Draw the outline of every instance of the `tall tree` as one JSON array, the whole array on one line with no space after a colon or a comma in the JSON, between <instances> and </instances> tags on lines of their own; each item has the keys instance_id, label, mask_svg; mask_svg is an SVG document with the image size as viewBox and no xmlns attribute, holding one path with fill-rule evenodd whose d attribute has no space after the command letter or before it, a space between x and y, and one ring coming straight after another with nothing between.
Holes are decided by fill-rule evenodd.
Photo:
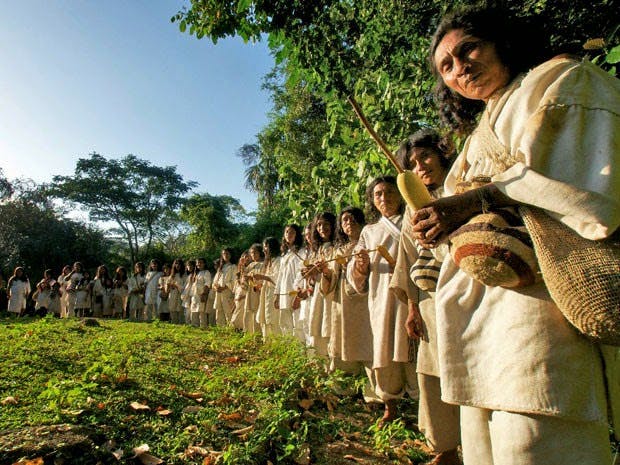
<instances>
[{"instance_id":1,"label":"tall tree","mask_svg":"<svg viewBox=\"0 0 620 465\"><path fill-rule=\"evenodd\" d=\"M50 195L78 204L88 211L91 220L96 221L115 222L129 249L131 261L136 262L140 245L144 244L145 253L149 254L155 238L163 234L161 226L165 223L163 219L170 215L183 204L185 195L197 184L192 181L185 181L174 166L158 167L133 155L128 155L120 159L108 159L96 153L92 153L89 158L79 158L73 176L55 176L49 188Z\"/></svg>"},{"instance_id":2,"label":"tall tree","mask_svg":"<svg viewBox=\"0 0 620 465\"><path fill-rule=\"evenodd\" d=\"M189 198L180 210L180 218L191 226L191 230L187 236L184 251L186 255L218 256L221 248L227 246L236 246L239 237L241 225L240 221L245 217L245 211L238 200L229 196L215 196L208 194L195 194Z\"/></svg>"}]
</instances>

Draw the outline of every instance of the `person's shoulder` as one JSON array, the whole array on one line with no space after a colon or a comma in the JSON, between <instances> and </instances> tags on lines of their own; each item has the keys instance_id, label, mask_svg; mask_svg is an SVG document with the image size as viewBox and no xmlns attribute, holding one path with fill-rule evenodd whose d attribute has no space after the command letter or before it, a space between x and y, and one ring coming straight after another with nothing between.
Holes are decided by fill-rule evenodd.
<instances>
[{"instance_id":1,"label":"person's shoulder","mask_svg":"<svg viewBox=\"0 0 620 465\"><path fill-rule=\"evenodd\" d=\"M575 57L561 55L543 63L530 71L523 81L523 86L531 90L538 89L541 94L541 104L557 106L580 105L590 108L609 109L617 111L617 107L620 97L620 81L589 61L576 59Z\"/></svg>"}]
</instances>

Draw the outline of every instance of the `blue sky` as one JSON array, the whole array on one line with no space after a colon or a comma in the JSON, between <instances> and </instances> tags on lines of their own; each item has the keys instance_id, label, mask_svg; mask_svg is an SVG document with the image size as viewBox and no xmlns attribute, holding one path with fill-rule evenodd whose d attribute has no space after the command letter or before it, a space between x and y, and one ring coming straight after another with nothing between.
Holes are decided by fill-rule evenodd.
<instances>
[{"instance_id":1,"label":"blue sky","mask_svg":"<svg viewBox=\"0 0 620 465\"><path fill-rule=\"evenodd\" d=\"M9 179L24 177L40 182L50 181L54 174L72 174L77 159L95 151L109 158L118 158L130 153L160 166L175 165L183 176L200 184L195 191L237 197L248 210L256 209L256 197L243 188L243 166L235 153L242 144L251 142L266 122L270 106L269 95L260 89L263 76L274 66L265 43L245 44L238 38L224 40L215 45L208 39L199 40L181 32L169 20L186 2L178 0L21 0L0 2L0 42L3 48L0 63L0 166Z\"/></svg>"}]
</instances>

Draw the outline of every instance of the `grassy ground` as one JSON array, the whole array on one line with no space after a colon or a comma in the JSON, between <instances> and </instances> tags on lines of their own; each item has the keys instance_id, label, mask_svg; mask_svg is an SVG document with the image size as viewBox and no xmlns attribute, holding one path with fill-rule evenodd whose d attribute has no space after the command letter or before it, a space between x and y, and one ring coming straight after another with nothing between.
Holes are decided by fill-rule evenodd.
<instances>
[{"instance_id":1,"label":"grassy ground","mask_svg":"<svg viewBox=\"0 0 620 465\"><path fill-rule=\"evenodd\" d=\"M380 431L374 425L381 412L366 405L358 394L364 380L336 375L325 376L322 361L307 356L304 348L291 339L278 338L263 344L260 338L221 328L202 329L159 323L132 323L125 321L99 320L100 326L89 326L78 320L0 318L0 465L25 458L34 463L76 464L117 463L216 464L260 464L419 463L425 459L413 427L415 406L406 404L404 420Z\"/></svg>"}]
</instances>

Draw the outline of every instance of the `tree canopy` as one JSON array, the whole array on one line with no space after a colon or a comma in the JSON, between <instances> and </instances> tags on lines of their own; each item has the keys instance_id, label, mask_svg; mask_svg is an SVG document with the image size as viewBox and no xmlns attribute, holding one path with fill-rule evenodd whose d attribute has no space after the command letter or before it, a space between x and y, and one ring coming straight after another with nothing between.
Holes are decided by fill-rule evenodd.
<instances>
[{"instance_id":1,"label":"tree canopy","mask_svg":"<svg viewBox=\"0 0 620 465\"><path fill-rule=\"evenodd\" d=\"M164 232L166 216L173 215L176 209L182 205L185 195L197 184L192 181L185 181L174 166L158 167L133 155L128 155L118 160L108 159L96 153L92 153L89 158L79 158L73 176L55 176L48 192L53 196L78 204L88 211L90 219L94 221L111 221L115 222L128 246L132 262L136 261L141 243L145 245L145 253L149 255L154 238L161 236Z\"/></svg>"}]
</instances>

